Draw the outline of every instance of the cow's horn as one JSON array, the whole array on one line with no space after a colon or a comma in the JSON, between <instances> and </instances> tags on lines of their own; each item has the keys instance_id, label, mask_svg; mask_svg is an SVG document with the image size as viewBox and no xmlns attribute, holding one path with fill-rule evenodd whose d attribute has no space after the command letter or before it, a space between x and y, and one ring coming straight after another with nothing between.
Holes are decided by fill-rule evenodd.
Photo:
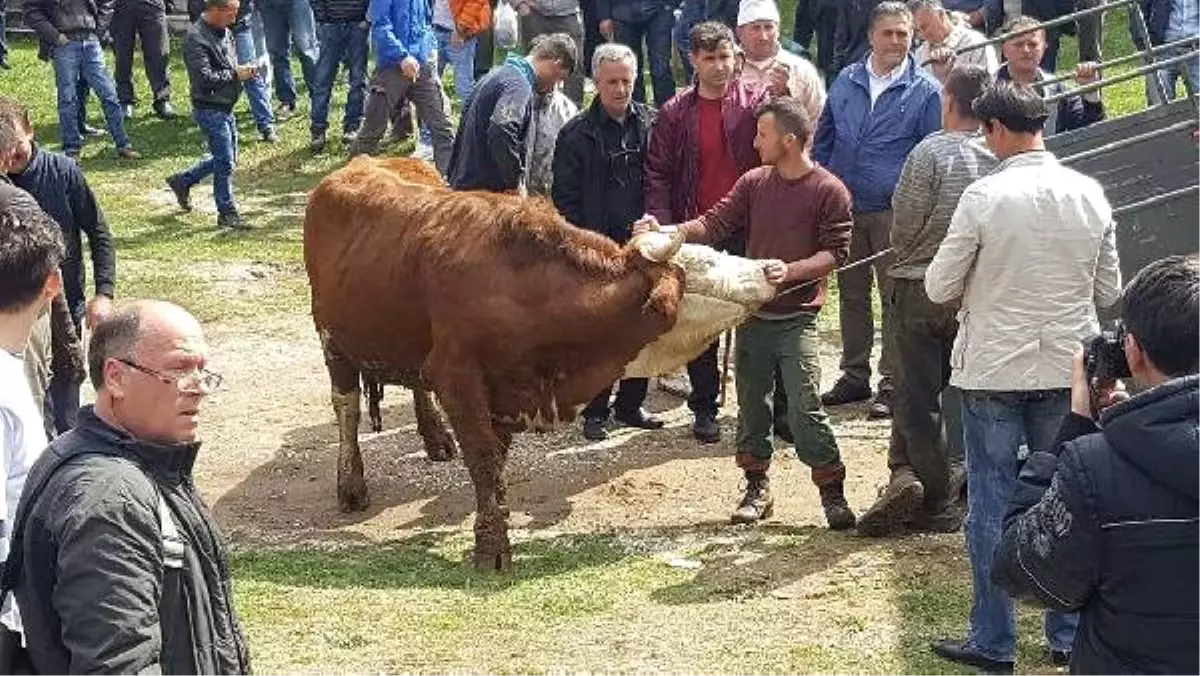
<instances>
[{"instance_id":1,"label":"cow's horn","mask_svg":"<svg viewBox=\"0 0 1200 676\"><path fill-rule=\"evenodd\" d=\"M679 251L684 241L684 236L682 232L676 230L665 237L666 232L648 233L640 247L643 254L649 260L661 263L666 262Z\"/></svg>"}]
</instances>

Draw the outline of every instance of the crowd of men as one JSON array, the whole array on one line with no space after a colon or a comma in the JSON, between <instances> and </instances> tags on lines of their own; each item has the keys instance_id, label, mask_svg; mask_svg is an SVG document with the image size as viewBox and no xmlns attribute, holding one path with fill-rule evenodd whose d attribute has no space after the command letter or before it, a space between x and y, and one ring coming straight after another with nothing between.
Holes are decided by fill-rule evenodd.
<instances>
[{"instance_id":1,"label":"crowd of men","mask_svg":"<svg viewBox=\"0 0 1200 676\"><path fill-rule=\"evenodd\" d=\"M751 524L772 516L771 463L780 436L809 468L830 528L877 538L909 532L964 532L974 580L967 636L931 646L944 659L993 671L1012 671L1016 654L1015 595L1045 604L1049 655L1079 671L1193 671L1197 670L1197 438L1200 272L1195 258L1172 257L1150 265L1122 291L1111 209L1098 183L1058 163L1043 138L1105 118L1098 92L1043 101L1063 85L1039 86L1051 37L1030 17L1009 17L1002 66L978 29L991 21L990 3L960 17L935 0L839 5L833 72L783 48L778 8L769 0L682 8L694 21L684 39L690 84L679 92L661 69L662 29L676 27L670 5L617 0L581 12L602 39L584 59L591 29L573 0L525 0L515 5L527 50L474 77L492 7L472 0L284 1L204 0L183 43L194 114L211 153L167 182L182 208L191 208L191 187L212 175L220 226L246 228L232 190L238 140L234 109L243 88L263 140L274 140L276 120L298 114L287 50L296 47L311 95L312 151L325 152L331 85L343 63L352 82L341 135L351 153L376 153L385 135L417 134L452 189L544 192L567 221L624 243L647 229L677 228L686 238L757 260L781 292L736 331L736 462L746 486L731 520ZM81 77L101 97L119 153L137 158L120 125L129 108L104 74L98 40L108 19L94 2L56 2L33 21L57 74L63 155L38 147L25 107L0 98L0 441L7 481L0 556L6 555L0 672L23 660L38 672L96 671L246 673L250 663L232 603L223 542L191 479L199 404L222 380L205 368L206 345L199 324L180 307L145 301L114 310L113 238L78 163ZM825 408L869 400L867 415L891 421L888 483L859 518L845 499L846 467ZM631 378L599 393L583 411L583 436L602 441L614 423L653 430L664 424L644 407L648 381ZM715 343L688 365L693 436L700 443L720 442L718 353ZM1124 297L1117 348L1139 393L1131 397L1111 378L1093 379L1080 344L1099 333L1098 309L1115 306ZM836 273L842 346L841 377L822 394L816 321ZM279 106L272 111L254 26L261 13ZM91 329L86 373L97 390L96 404L79 409L83 328ZM464 108L454 131L440 73L448 61ZM881 352L873 378L873 285L881 301ZM555 96L582 106L585 72L596 90L587 109L555 108ZM651 55L651 107L638 56L642 42ZM155 88L155 113L170 118L169 88ZM87 236L95 293L87 296L82 241ZM1100 77L1095 63L1082 63L1073 75L1083 85ZM373 49L378 64L367 86L364 59ZM961 417L962 434L948 434L946 422Z\"/></svg>"}]
</instances>

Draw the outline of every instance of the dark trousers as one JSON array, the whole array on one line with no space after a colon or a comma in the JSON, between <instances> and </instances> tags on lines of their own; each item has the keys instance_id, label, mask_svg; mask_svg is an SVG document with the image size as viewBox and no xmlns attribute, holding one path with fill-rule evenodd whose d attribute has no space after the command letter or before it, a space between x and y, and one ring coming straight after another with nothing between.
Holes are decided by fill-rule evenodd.
<instances>
[{"instance_id":1,"label":"dark trousers","mask_svg":"<svg viewBox=\"0 0 1200 676\"><path fill-rule=\"evenodd\" d=\"M342 123L343 133L356 132L361 125L366 97L366 77L369 47L369 29L356 23L317 23L317 32L320 45L315 80L310 90L311 97L310 128L312 137L324 135L328 126L329 110L336 78L341 65L345 63L349 85Z\"/></svg>"},{"instance_id":2,"label":"dark trousers","mask_svg":"<svg viewBox=\"0 0 1200 676\"><path fill-rule=\"evenodd\" d=\"M799 0L794 19L794 40L803 47L810 55L814 53L812 42L815 36L815 64L831 85L838 73L832 71L835 32L837 27L837 5L823 0Z\"/></svg>"},{"instance_id":3,"label":"dark trousers","mask_svg":"<svg viewBox=\"0 0 1200 676\"><path fill-rule=\"evenodd\" d=\"M926 504L935 511L956 497L950 494L952 467L963 465L962 433L955 439L948 419L961 420L961 398L957 390L948 390L951 372L950 357L958 326L954 309L932 303L925 292L923 280L892 279L893 337L895 342L893 430L887 462L892 472L912 471L924 487Z\"/></svg>"},{"instance_id":4,"label":"dark trousers","mask_svg":"<svg viewBox=\"0 0 1200 676\"><path fill-rule=\"evenodd\" d=\"M58 434L66 433L76 425L80 404L80 394L81 384L75 380L74 375L68 372L52 374L47 393L48 406L52 413L54 431ZM83 336L82 331L86 309L86 298L72 298L67 301L77 336Z\"/></svg>"},{"instance_id":5,"label":"dark trousers","mask_svg":"<svg viewBox=\"0 0 1200 676\"><path fill-rule=\"evenodd\" d=\"M583 63L583 29L576 14L561 16L545 16L534 10L527 15L519 17L519 30L522 51L528 53L531 42L539 36L556 33L564 33L570 36L575 43L577 63ZM582 67L576 67L564 83L564 93L579 107L583 107L584 72Z\"/></svg>"},{"instance_id":6,"label":"dark trousers","mask_svg":"<svg viewBox=\"0 0 1200 676\"><path fill-rule=\"evenodd\" d=\"M606 388L601 392L583 409L582 414L585 419L608 419L613 412L620 416L628 416L637 412L643 404L648 390L648 378L629 378L620 381L617 388L617 395L610 405L612 386Z\"/></svg>"},{"instance_id":7,"label":"dark trousers","mask_svg":"<svg viewBox=\"0 0 1200 676\"><path fill-rule=\"evenodd\" d=\"M110 30L113 42L115 77L118 98L122 105L137 103L132 76L135 44L140 38L146 75L156 104L170 100L171 90L168 76L169 42L167 21L165 9L140 0L121 0L116 6Z\"/></svg>"},{"instance_id":8,"label":"dark trousers","mask_svg":"<svg viewBox=\"0 0 1200 676\"><path fill-rule=\"evenodd\" d=\"M638 4L631 9L629 20L614 20L616 41L629 47L636 53L642 53L642 46L644 41L653 85L654 107L660 107L675 95L676 87L671 66L672 32L675 22L674 11L662 5ZM647 103L644 69L640 68L634 90L634 97L638 102Z\"/></svg>"},{"instance_id":9,"label":"dark trousers","mask_svg":"<svg viewBox=\"0 0 1200 676\"><path fill-rule=\"evenodd\" d=\"M475 81L477 81L489 72L493 66L495 46L494 35L490 27L477 35L477 46L475 56ZM499 0L492 0L491 4L493 13L498 5Z\"/></svg>"},{"instance_id":10,"label":"dark trousers","mask_svg":"<svg viewBox=\"0 0 1200 676\"><path fill-rule=\"evenodd\" d=\"M592 60L596 47L605 41L599 30L599 19L597 13L597 0L580 0L583 35L583 62L582 67L584 72L588 77L592 77Z\"/></svg>"},{"instance_id":11,"label":"dark trousers","mask_svg":"<svg viewBox=\"0 0 1200 676\"><path fill-rule=\"evenodd\" d=\"M1100 62L1102 58L1102 14L1095 14L1076 21L1079 53L1079 62ZM1061 37L1063 33L1062 26L1046 29L1046 49L1040 66L1051 74L1056 70ZM1075 0L1075 11L1080 11L1098 6L1102 0Z\"/></svg>"},{"instance_id":12,"label":"dark trousers","mask_svg":"<svg viewBox=\"0 0 1200 676\"><path fill-rule=\"evenodd\" d=\"M429 127L432 137L435 164L443 176L447 169L453 145L453 134L449 119L449 106L433 63L425 63L420 66L418 77L415 81L408 80L397 65L377 68L371 80L363 125L351 150L351 154L374 153L401 101L408 99L414 104L419 119Z\"/></svg>"},{"instance_id":13,"label":"dark trousers","mask_svg":"<svg viewBox=\"0 0 1200 676\"><path fill-rule=\"evenodd\" d=\"M871 374L870 362L875 335L871 293L873 271L882 306L882 348L878 368L880 378L879 391L892 390L891 365L894 350L889 337L891 311L889 290L891 281L886 272L892 263L893 256L889 254L876 259L872 264L866 264L838 274L840 327L843 349L841 368L846 378L869 387ZM855 214L848 263L862 260L889 247L892 211L884 211Z\"/></svg>"},{"instance_id":14,"label":"dark trousers","mask_svg":"<svg viewBox=\"0 0 1200 676\"><path fill-rule=\"evenodd\" d=\"M0 61L6 60L8 49L6 43L6 24L7 0L0 0Z\"/></svg>"},{"instance_id":15,"label":"dark trousers","mask_svg":"<svg viewBox=\"0 0 1200 676\"><path fill-rule=\"evenodd\" d=\"M708 416L715 417L718 412L718 400L721 376L718 366L718 342L713 342L707 350L687 365L687 370L692 392L688 399L688 406L695 416Z\"/></svg>"}]
</instances>

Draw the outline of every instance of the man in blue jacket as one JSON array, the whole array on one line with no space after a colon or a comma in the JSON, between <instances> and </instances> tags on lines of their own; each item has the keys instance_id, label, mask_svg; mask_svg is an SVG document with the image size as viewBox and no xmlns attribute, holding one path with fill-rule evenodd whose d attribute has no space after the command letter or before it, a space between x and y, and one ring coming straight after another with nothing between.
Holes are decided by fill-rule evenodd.
<instances>
[{"instance_id":1,"label":"man in blue jacket","mask_svg":"<svg viewBox=\"0 0 1200 676\"><path fill-rule=\"evenodd\" d=\"M879 4L872 10L869 36L871 49L864 58L847 66L832 84L815 136L813 158L840 178L852 194L854 218L849 264L880 253L890 247L891 198L909 152L925 137L941 128L940 85L909 55L915 21L904 3L888 1ZM840 322L843 347L841 366L844 375L821 399L826 406L835 406L871 398L870 375L874 328L871 301L871 269L864 265L838 274ZM891 417L891 350L888 329L890 313L887 270L893 264L889 254L875 259L872 265L883 302L883 350L879 362L880 388L869 410L872 418Z\"/></svg>"},{"instance_id":2,"label":"man in blue jacket","mask_svg":"<svg viewBox=\"0 0 1200 676\"><path fill-rule=\"evenodd\" d=\"M371 24L371 42L376 54L377 66L370 84L363 125L351 149L351 155L375 152L387 128L392 112L403 98L412 101L419 117L431 133L436 167L443 175L447 172L454 141L450 124L448 101L437 73L436 41L432 25L432 7L428 0L375 0L370 3L368 17Z\"/></svg>"}]
</instances>

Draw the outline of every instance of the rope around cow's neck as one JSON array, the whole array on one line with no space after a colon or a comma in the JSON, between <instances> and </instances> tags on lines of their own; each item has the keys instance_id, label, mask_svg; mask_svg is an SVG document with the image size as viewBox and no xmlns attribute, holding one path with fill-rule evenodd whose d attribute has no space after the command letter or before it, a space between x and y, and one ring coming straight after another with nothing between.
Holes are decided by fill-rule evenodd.
<instances>
[{"instance_id":1,"label":"rope around cow's neck","mask_svg":"<svg viewBox=\"0 0 1200 676\"><path fill-rule=\"evenodd\" d=\"M847 264L839 268L835 269L832 273L839 273L867 264L892 252L894 250L890 247L867 257ZM823 276L815 279L809 280L780 292L775 297L776 299L781 297L809 287L820 282L827 277Z\"/></svg>"}]
</instances>

